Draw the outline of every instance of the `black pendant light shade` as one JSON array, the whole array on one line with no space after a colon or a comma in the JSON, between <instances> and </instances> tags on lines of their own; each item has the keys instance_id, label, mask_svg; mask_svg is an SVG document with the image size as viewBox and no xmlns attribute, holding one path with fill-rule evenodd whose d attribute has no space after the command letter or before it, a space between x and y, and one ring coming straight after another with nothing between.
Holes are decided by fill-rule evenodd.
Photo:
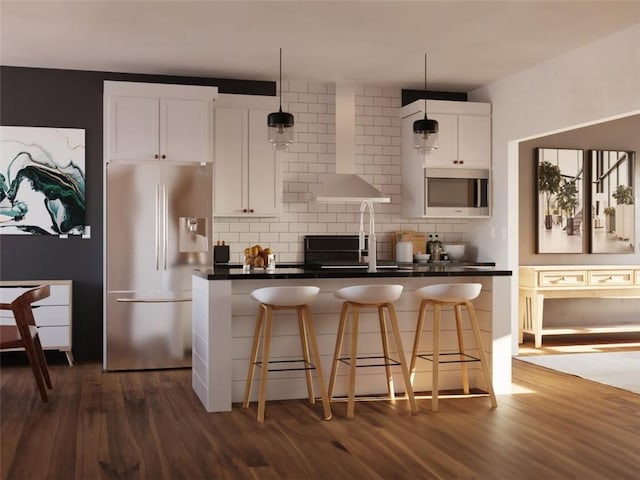
<instances>
[{"instance_id":1,"label":"black pendant light shade","mask_svg":"<svg viewBox=\"0 0 640 480\"><path fill-rule=\"evenodd\" d=\"M280 78L279 85L280 90L279 94L280 100L280 106L279 111L270 113L267 118L268 127L268 138L275 150L287 150L289 145L293 143L293 138L294 116L287 112L282 112L282 96L281 92L282 80L282 50L280 47Z\"/></svg>"},{"instance_id":2,"label":"black pendant light shade","mask_svg":"<svg viewBox=\"0 0 640 480\"><path fill-rule=\"evenodd\" d=\"M439 127L437 121L427 117L427 54L425 54L424 100L425 104L425 111L423 119L417 120L413 123L414 143L414 148L421 153L427 154L431 153L438 148L437 142L438 140L438 131Z\"/></svg>"}]
</instances>

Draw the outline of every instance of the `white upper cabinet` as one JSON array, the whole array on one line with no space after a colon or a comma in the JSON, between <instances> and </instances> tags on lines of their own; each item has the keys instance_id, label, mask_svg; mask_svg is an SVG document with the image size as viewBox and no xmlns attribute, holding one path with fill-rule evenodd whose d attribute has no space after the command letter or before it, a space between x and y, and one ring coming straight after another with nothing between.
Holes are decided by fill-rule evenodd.
<instances>
[{"instance_id":1,"label":"white upper cabinet","mask_svg":"<svg viewBox=\"0 0 640 480\"><path fill-rule=\"evenodd\" d=\"M488 115L458 115L457 121L458 133L458 165L467 168L478 168L491 169L491 117Z\"/></svg>"},{"instance_id":2,"label":"white upper cabinet","mask_svg":"<svg viewBox=\"0 0 640 480\"><path fill-rule=\"evenodd\" d=\"M470 102L428 101L428 118L437 120L439 124L438 141L439 148L432 153L426 156L427 165L434 168L474 168L491 169L491 106L487 103ZM424 100L419 100L402 108L401 116L403 129L412 127L412 122L408 122L409 116L413 120L424 118ZM423 157L414 151L414 156L422 161ZM409 148L403 150L410 154ZM407 143L403 139L403 146Z\"/></svg>"},{"instance_id":3,"label":"white upper cabinet","mask_svg":"<svg viewBox=\"0 0 640 480\"><path fill-rule=\"evenodd\" d=\"M268 114L278 109L278 102L276 97L243 95L227 95L221 94L216 102L214 113L215 150L214 157L214 215L230 217L271 217L280 215L282 196L281 170L279 159L268 140L267 123Z\"/></svg>"},{"instance_id":4,"label":"white upper cabinet","mask_svg":"<svg viewBox=\"0 0 640 480\"><path fill-rule=\"evenodd\" d=\"M413 147L413 122L424 118L424 101L420 100L401 108L402 157L402 213L404 218L448 217L488 217L490 209L491 135L491 105L487 103L442 101L427 101L428 117L439 122L438 149L427 155L421 154ZM433 198L435 185L428 191L425 166L435 175L440 175L446 178L458 178L451 185L463 185L463 177L475 178L480 182L475 190L469 187L460 195L476 199L473 205L466 205L459 208L443 208L449 206L443 204L441 211L435 212L433 207L439 203L439 199ZM469 185L476 185L472 182L465 182ZM477 209L475 203L480 203Z\"/></svg>"},{"instance_id":5,"label":"white upper cabinet","mask_svg":"<svg viewBox=\"0 0 640 480\"><path fill-rule=\"evenodd\" d=\"M130 161L161 161L185 163L204 163L211 162L213 157L213 103L217 95L217 87L196 86L106 81L104 85L104 97L105 119L108 129L107 139L105 147L105 159L109 161L117 160Z\"/></svg>"}]
</instances>

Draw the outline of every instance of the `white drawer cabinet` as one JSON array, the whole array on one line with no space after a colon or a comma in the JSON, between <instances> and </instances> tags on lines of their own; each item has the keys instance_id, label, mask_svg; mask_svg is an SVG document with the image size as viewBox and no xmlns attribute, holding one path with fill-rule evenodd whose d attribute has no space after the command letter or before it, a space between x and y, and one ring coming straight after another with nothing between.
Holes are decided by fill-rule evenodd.
<instances>
[{"instance_id":1,"label":"white drawer cabinet","mask_svg":"<svg viewBox=\"0 0 640 480\"><path fill-rule=\"evenodd\" d=\"M43 349L48 350L57 350L65 352L69 365L73 365L72 346L72 280L35 280L33 281L0 281L0 302L9 303L21 294L29 289L46 283L50 285L50 296L33 304L33 312ZM2 310L0 314L0 323L4 325L15 323L11 312Z\"/></svg>"},{"instance_id":2,"label":"white drawer cabinet","mask_svg":"<svg viewBox=\"0 0 640 480\"><path fill-rule=\"evenodd\" d=\"M640 265L623 266L615 265L555 265L521 266L519 270L519 343L522 343L524 333L534 334L536 348L541 348L543 335L636 332L640 331L640 322L620 325L603 324L599 325L543 327L544 299L580 298L640 298Z\"/></svg>"}]
</instances>

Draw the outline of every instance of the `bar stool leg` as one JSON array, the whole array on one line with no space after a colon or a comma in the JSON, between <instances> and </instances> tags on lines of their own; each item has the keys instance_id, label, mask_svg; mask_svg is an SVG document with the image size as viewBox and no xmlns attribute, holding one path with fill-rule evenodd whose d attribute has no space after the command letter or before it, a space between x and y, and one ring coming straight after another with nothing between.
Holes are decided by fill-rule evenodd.
<instances>
[{"instance_id":1,"label":"bar stool leg","mask_svg":"<svg viewBox=\"0 0 640 480\"><path fill-rule=\"evenodd\" d=\"M347 414L347 418L354 418L355 402L355 389L356 377L357 355L358 330L359 314L359 309L358 305L352 304L352 316L351 339L350 365L349 374L348 403Z\"/></svg>"},{"instance_id":2,"label":"bar stool leg","mask_svg":"<svg viewBox=\"0 0 640 480\"><path fill-rule=\"evenodd\" d=\"M390 357L389 350L388 334L386 325L386 321L383 307L378 305L378 311L383 352L385 359L385 366L387 382L387 387L390 399L393 401L395 400L395 391L391 369L389 362Z\"/></svg>"},{"instance_id":3,"label":"bar stool leg","mask_svg":"<svg viewBox=\"0 0 640 480\"><path fill-rule=\"evenodd\" d=\"M248 408L250 403L250 398L255 371L258 354L258 348L261 332L265 310L264 304L258 305L258 310L251 354L249 367L245 389L243 404L243 408Z\"/></svg>"},{"instance_id":4,"label":"bar stool leg","mask_svg":"<svg viewBox=\"0 0 640 480\"><path fill-rule=\"evenodd\" d=\"M263 346L260 383L259 389L258 410L258 422L264 423L265 410L266 392L268 372L268 366L271 336L272 320L273 312L271 306L267 305L266 308L266 321L263 342Z\"/></svg>"},{"instance_id":5,"label":"bar stool leg","mask_svg":"<svg viewBox=\"0 0 640 480\"><path fill-rule=\"evenodd\" d=\"M492 383L491 376L489 372L488 364L482 342L481 335L474 307L470 301L464 301L465 304L470 317L472 329L473 331L480 358L485 381L486 382L492 407L497 407L497 402Z\"/></svg>"},{"instance_id":6,"label":"bar stool leg","mask_svg":"<svg viewBox=\"0 0 640 480\"><path fill-rule=\"evenodd\" d=\"M438 411L439 370L439 349L441 313L441 307L438 303L434 303L434 314L433 337L433 348L432 392L432 411Z\"/></svg>"},{"instance_id":7,"label":"bar stool leg","mask_svg":"<svg viewBox=\"0 0 640 480\"><path fill-rule=\"evenodd\" d=\"M422 300L419 309L419 313L413 347L411 360L410 367L410 378L412 386L414 381L417 358L419 352L419 348L422 335L422 331L425 317L426 313L427 303L425 300Z\"/></svg>"},{"instance_id":8,"label":"bar stool leg","mask_svg":"<svg viewBox=\"0 0 640 480\"><path fill-rule=\"evenodd\" d=\"M303 357L305 364L305 372L308 394L308 399L311 404L315 404L315 397L313 389L312 375L309 367L311 363L309 354L308 339L305 323L303 319L303 306L297 306L296 311L298 320L299 332Z\"/></svg>"},{"instance_id":9,"label":"bar stool leg","mask_svg":"<svg viewBox=\"0 0 640 480\"><path fill-rule=\"evenodd\" d=\"M392 329L396 344L398 355L402 370L406 393L408 395L412 414L417 413L417 406L415 399L405 356L400 334L397 317L393 304L388 303L386 306L389 312L391 321Z\"/></svg>"},{"instance_id":10,"label":"bar stool leg","mask_svg":"<svg viewBox=\"0 0 640 480\"><path fill-rule=\"evenodd\" d=\"M309 307L305 305L302 310L303 316L308 326L307 330L310 337L311 348L314 357L317 380L321 395L324 417L325 420L330 420L332 416L330 405L330 401L328 396L324 379L323 371L321 362L321 358L318 347L311 312Z\"/></svg>"},{"instance_id":11,"label":"bar stool leg","mask_svg":"<svg viewBox=\"0 0 640 480\"><path fill-rule=\"evenodd\" d=\"M336 339L336 345L334 351L328 394L330 400L332 400L334 392L337 374L337 370L343 342L346 324L346 320L348 307L348 303L344 302L341 309L338 331Z\"/></svg>"},{"instance_id":12,"label":"bar stool leg","mask_svg":"<svg viewBox=\"0 0 640 480\"><path fill-rule=\"evenodd\" d=\"M454 306L456 323L458 344L460 355L460 363L462 380L463 386L463 390L464 394L469 394L469 384L467 368L464 356L464 348L463 331L461 313L461 304L457 304Z\"/></svg>"}]
</instances>

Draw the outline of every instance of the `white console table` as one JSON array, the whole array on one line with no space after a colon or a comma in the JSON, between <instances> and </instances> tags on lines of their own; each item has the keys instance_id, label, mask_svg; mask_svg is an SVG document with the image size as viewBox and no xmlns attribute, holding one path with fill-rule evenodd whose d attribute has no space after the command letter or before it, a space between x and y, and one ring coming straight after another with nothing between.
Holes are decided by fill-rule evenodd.
<instances>
[{"instance_id":1,"label":"white console table","mask_svg":"<svg viewBox=\"0 0 640 480\"><path fill-rule=\"evenodd\" d=\"M520 266L519 274L519 343L523 343L523 333L530 333L534 335L536 348L541 348L543 335L598 333L633 332L640 332L640 323L617 325L605 325L570 327L543 327L543 310L545 298L640 298L640 265L608 265L594 266L572 265L544 266Z\"/></svg>"},{"instance_id":2,"label":"white console table","mask_svg":"<svg viewBox=\"0 0 640 480\"><path fill-rule=\"evenodd\" d=\"M63 351L66 355L69 366L73 365L72 344L72 280L29 280L27 281L0 281L0 302L8 304L25 291L40 285L50 284L50 296L33 304L34 317L42 345L44 350L56 350ZM12 312L3 310L0 314L0 324L15 324Z\"/></svg>"}]
</instances>

